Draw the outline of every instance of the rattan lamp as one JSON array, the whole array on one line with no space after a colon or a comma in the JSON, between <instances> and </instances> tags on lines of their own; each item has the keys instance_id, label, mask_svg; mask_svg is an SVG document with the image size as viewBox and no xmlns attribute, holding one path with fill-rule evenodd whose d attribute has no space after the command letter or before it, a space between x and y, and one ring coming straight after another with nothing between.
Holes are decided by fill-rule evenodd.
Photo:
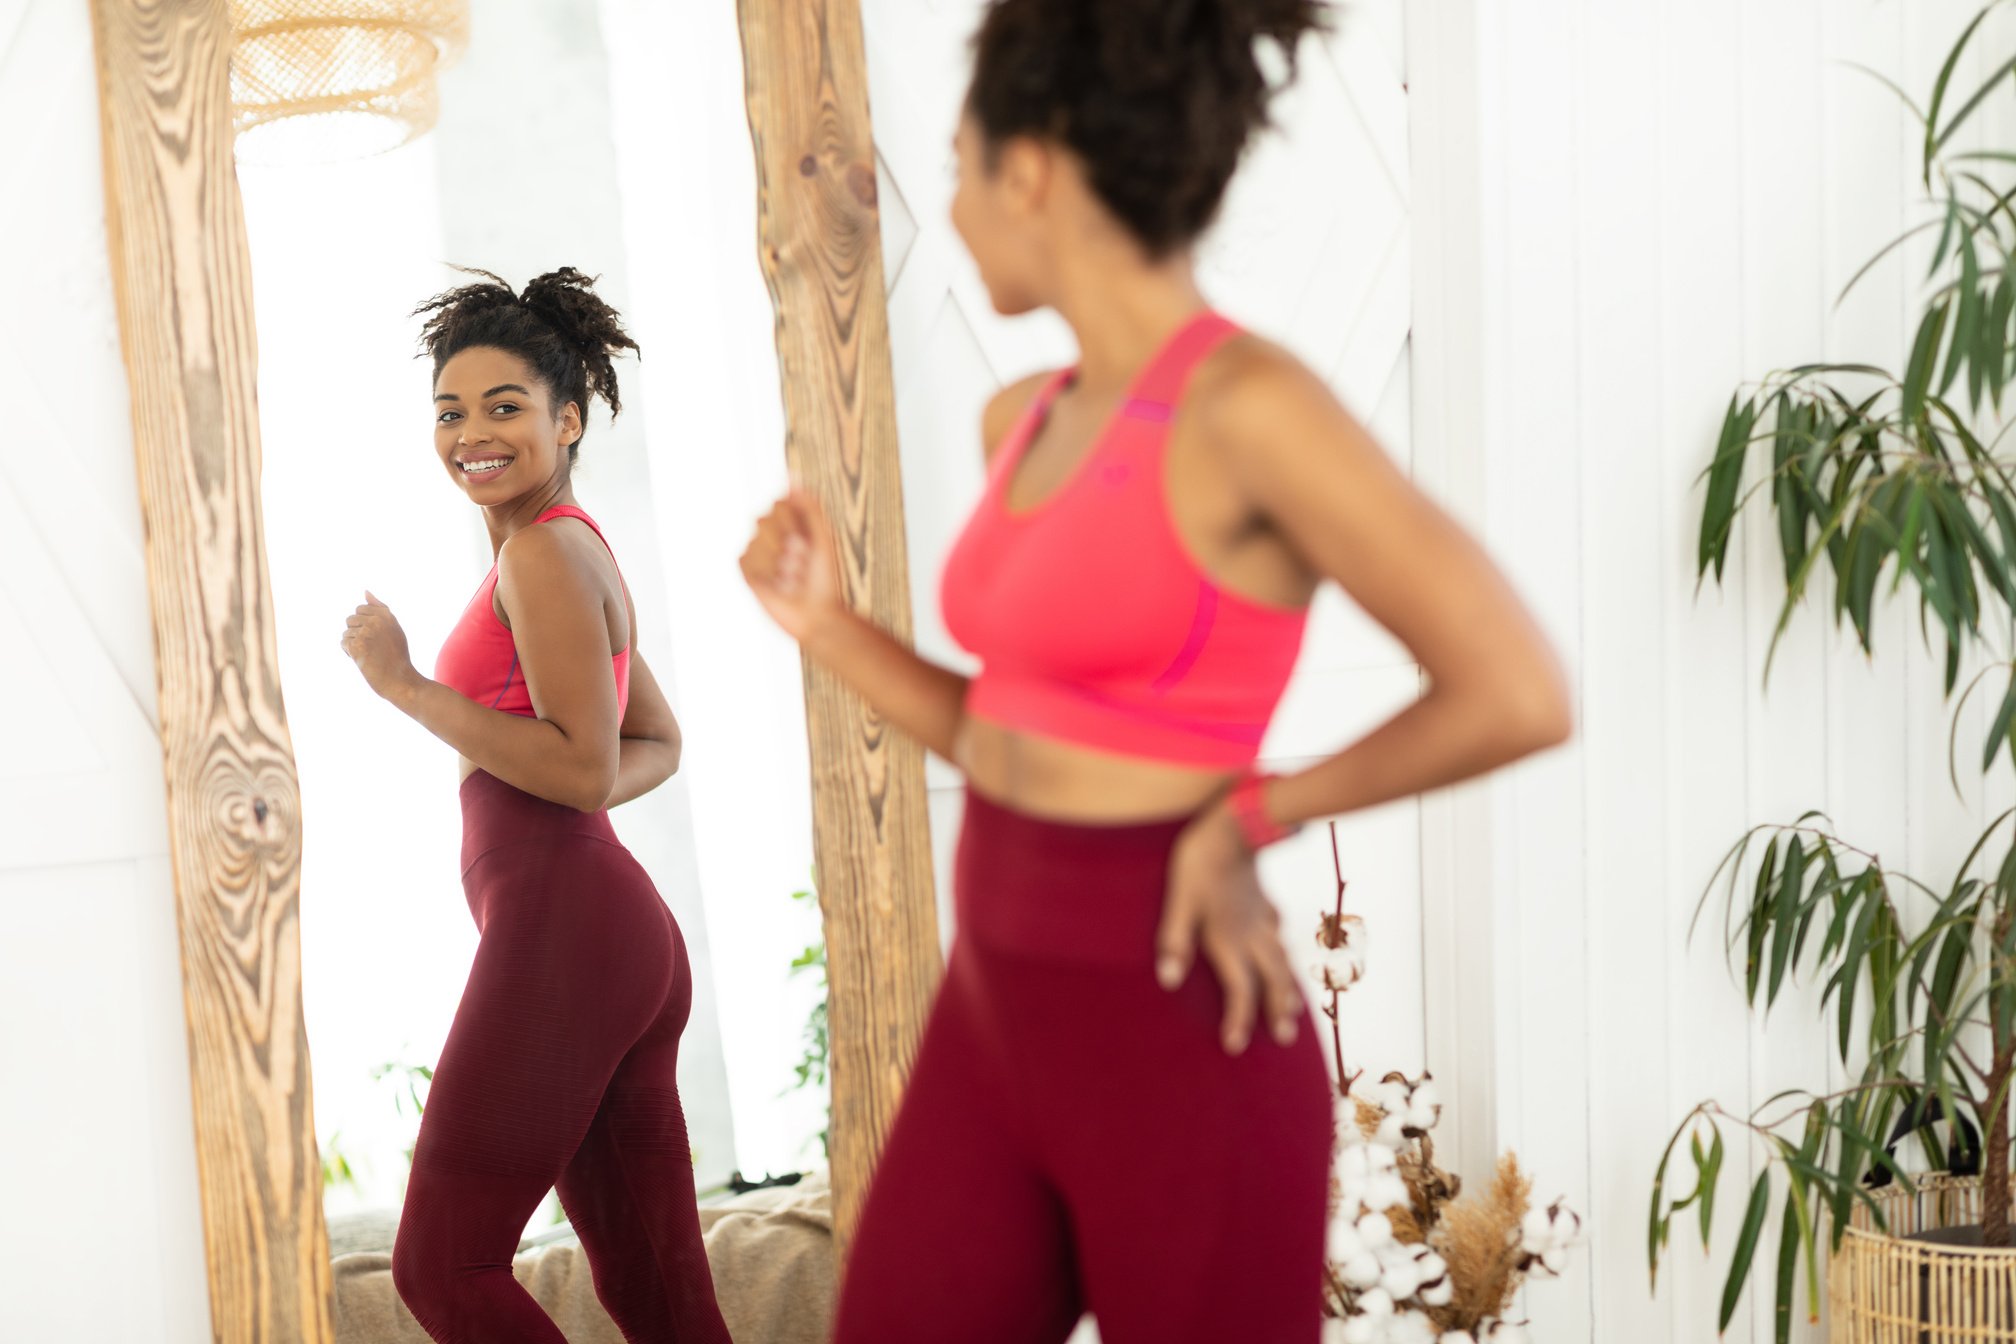
<instances>
[{"instance_id":1,"label":"rattan lamp","mask_svg":"<svg viewBox=\"0 0 2016 1344\"><path fill-rule=\"evenodd\" d=\"M461 53L469 34L468 0L229 0L233 31L231 86L238 154L249 159L319 159L356 157L404 145L433 125L438 109L437 72Z\"/></svg>"}]
</instances>

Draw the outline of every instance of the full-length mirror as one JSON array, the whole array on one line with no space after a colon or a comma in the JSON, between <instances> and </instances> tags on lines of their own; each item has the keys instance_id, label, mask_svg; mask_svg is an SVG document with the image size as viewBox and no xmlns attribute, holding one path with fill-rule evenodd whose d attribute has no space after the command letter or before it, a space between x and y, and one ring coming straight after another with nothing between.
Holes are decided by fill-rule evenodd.
<instances>
[{"instance_id":1,"label":"full-length mirror","mask_svg":"<svg viewBox=\"0 0 2016 1344\"><path fill-rule=\"evenodd\" d=\"M486 0L459 34L454 5L413 6L449 35L427 128L387 150L410 127L383 112L281 119L240 132L238 155L257 307L264 513L283 680L302 793L301 976L342 1338L403 1339L524 1311L526 1293L574 1339L599 1338L609 1310L649 1335L669 1293L678 1339L721 1338L699 1245L760 1240L764 1281L722 1273L720 1311L739 1329L784 1312L817 1325L833 1270L819 1189L826 1124L818 951L798 660L755 611L732 564L732 534L785 479L770 303L747 238L755 203L732 7ZM631 1274L598 1303L583 1245ZM774 1176L799 1183L746 1194L740 1186Z\"/></svg>"}]
</instances>

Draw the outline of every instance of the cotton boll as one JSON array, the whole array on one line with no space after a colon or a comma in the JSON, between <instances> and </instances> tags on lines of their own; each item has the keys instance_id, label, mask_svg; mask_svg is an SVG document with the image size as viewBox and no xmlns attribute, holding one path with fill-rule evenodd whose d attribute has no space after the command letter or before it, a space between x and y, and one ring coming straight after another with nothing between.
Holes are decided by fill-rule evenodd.
<instances>
[{"instance_id":1,"label":"cotton boll","mask_svg":"<svg viewBox=\"0 0 2016 1344\"><path fill-rule=\"evenodd\" d=\"M1357 1302L1358 1310L1364 1315L1382 1322L1393 1315L1395 1311L1395 1304L1390 1295L1380 1288L1373 1288L1359 1295Z\"/></svg>"},{"instance_id":2,"label":"cotton boll","mask_svg":"<svg viewBox=\"0 0 2016 1344\"><path fill-rule=\"evenodd\" d=\"M1436 1334L1433 1324L1426 1315L1416 1311L1409 1310L1396 1315L1388 1329L1387 1338L1390 1344L1435 1344Z\"/></svg>"},{"instance_id":3,"label":"cotton boll","mask_svg":"<svg viewBox=\"0 0 2016 1344\"><path fill-rule=\"evenodd\" d=\"M1332 1221L1327 1230L1327 1253L1330 1259L1340 1262L1348 1260L1366 1249L1365 1241L1354 1222L1339 1218Z\"/></svg>"},{"instance_id":4,"label":"cotton boll","mask_svg":"<svg viewBox=\"0 0 2016 1344\"><path fill-rule=\"evenodd\" d=\"M1408 1193L1404 1180L1396 1174L1386 1174L1375 1179L1368 1188L1363 1198L1368 1207L1380 1209L1389 1208L1408 1202Z\"/></svg>"},{"instance_id":5,"label":"cotton boll","mask_svg":"<svg viewBox=\"0 0 2016 1344\"><path fill-rule=\"evenodd\" d=\"M1551 1224L1556 1243L1563 1246L1575 1245L1581 1241L1582 1223L1580 1215L1564 1204L1557 1202L1549 1211Z\"/></svg>"},{"instance_id":6,"label":"cotton boll","mask_svg":"<svg viewBox=\"0 0 2016 1344\"><path fill-rule=\"evenodd\" d=\"M1454 1284L1446 1274L1434 1281L1425 1285L1418 1291L1419 1299L1425 1306L1434 1307L1447 1306L1453 1299Z\"/></svg>"},{"instance_id":7,"label":"cotton boll","mask_svg":"<svg viewBox=\"0 0 2016 1344\"><path fill-rule=\"evenodd\" d=\"M1398 1301L1412 1297L1419 1287L1419 1274L1412 1262L1403 1260L1388 1266L1379 1284Z\"/></svg>"},{"instance_id":8,"label":"cotton boll","mask_svg":"<svg viewBox=\"0 0 2016 1344\"><path fill-rule=\"evenodd\" d=\"M1374 1212L1367 1214L1359 1220L1357 1227L1359 1233L1369 1245L1376 1247L1391 1241L1393 1237L1393 1230L1391 1222L1383 1213Z\"/></svg>"},{"instance_id":9,"label":"cotton boll","mask_svg":"<svg viewBox=\"0 0 2016 1344\"><path fill-rule=\"evenodd\" d=\"M1373 1138L1373 1143L1390 1150L1396 1150L1407 1142L1405 1132L1406 1124L1405 1109L1388 1113L1383 1117Z\"/></svg>"},{"instance_id":10,"label":"cotton boll","mask_svg":"<svg viewBox=\"0 0 2016 1344\"><path fill-rule=\"evenodd\" d=\"M1383 1276L1383 1270L1377 1258L1369 1252L1363 1252L1340 1265L1339 1273L1345 1284L1355 1290L1369 1289L1379 1284Z\"/></svg>"},{"instance_id":11,"label":"cotton boll","mask_svg":"<svg viewBox=\"0 0 2016 1344\"><path fill-rule=\"evenodd\" d=\"M1354 1315L1345 1317L1326 1317L1322 1323L1321 1344L1382 1344L1376 1323L1364 1317Z\"/></svg>"},{"instance_id":12,"label":"cotton boll","mask_svg":"<svg viewBox=\"0 0 2016 1344\"><path fill-rule=\"evenodd\" d=\"M1442 1334L1438 1344L1478 1344L1475 1338L1469 1331L1455 1330Z\"/></svg>"},{"instance_id":13,"label":"cotton boll","mask_svg":"<svg viewBox=\"0 0 2016 1344\"><path fill-rule=\"evenodd\" d=\"M1347 991L1365 975L1366 959L1363 947L1357 943L1348 943L1336 948L1326 949L1323 959L1315 968L1316 976L1326 991L1337 992Z\"/></svg>"},{"instance_id":14,"label":"cotton boll","mask_svg":"<svg viewBox=\"0 0 2016 1344\"><path fill-rule=\"evenodd\" d=\"M1373 1250L1383 1269L1390 1269L1395 1266L1405 1264L1410 1266L1414 1263L1413 1248L1395 1238L1378 1245Z\"/></svg>"},{"instance_id":15,"label":"cotton boll","mask_svg":"<svg viewBox=\"0 0 2016 1344\"><path fill-rule=\"evenodd\" d=\"M1558 1276L1565 1272L1569 1261L1569 1248L1562 1246L1554 1246L1540 1256L1540 1263L1549 1273Z\"/></svg>"},{"instance_id":16,"label":"cotton boll","mask_svg":"<svg viewBox=\"0 0 2016 1344\"><path fill-rule=\"evenodd\" d=\"M1552 1222L1546 1210L1532 1209L1525 1214L1521 1225L1522 1239L1521 1248L1525 1253L1537 1255L1545 1252L1553 1243L1553 1231Z\"/></svg>"}]
</instances>

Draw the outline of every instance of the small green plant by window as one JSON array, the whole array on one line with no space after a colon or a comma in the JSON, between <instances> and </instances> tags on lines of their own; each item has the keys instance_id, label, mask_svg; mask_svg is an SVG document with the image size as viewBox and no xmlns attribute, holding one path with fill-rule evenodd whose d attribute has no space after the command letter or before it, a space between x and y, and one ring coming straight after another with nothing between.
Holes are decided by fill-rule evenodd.
<instances>
[{"instance_id":1,"label":"small green plant by window","mask_svg":"<svg viewBox=\"0 0 2016 1344\"><path fill-rule=\"evenodd\" d=\"M373 1068L371 1075L374 1081L392 1080L395 1108L402 1117L410 1113L415 1123L416 1143L418 1122L424 1112L426 1088L430 1086L434 1071L433 1066L389 1060ZM415 1146L410 1142L402 1151L410 1168Z\"/></svg>"},{"instance_id":2,"label":"small green plant by window","mask_svg":"<svg viewBox=\"0 0 2016 1344\"><path fill-rule=\"evenodd\" d=\"M341 1130L332 1133L329 1139L320 1146L324 1190L345 1185L355 1188L359 1183L348 1156L341 1146Z\"/></svg>"},{"instance_id":3,"label":"small green plant by window","mask_svg":"<svg viewBox=\"0 0 2016 1344\"><path fill-rule=\"evenodd\" d=\"M824 1092L829 1083L828 1003L827 989L826 952L823 933L793 958L790 970L792 977L808 972L816 975L819 997L810 1011L803 1033L803 1055L794 1068L798 1080L792 1089L815 1088ZM822 1156L830 1157L830 1099L822 1110L823 1123L818 1134ZM814 889L791 892L791 900L817 904Z\"/></svg>"}]
</instances>

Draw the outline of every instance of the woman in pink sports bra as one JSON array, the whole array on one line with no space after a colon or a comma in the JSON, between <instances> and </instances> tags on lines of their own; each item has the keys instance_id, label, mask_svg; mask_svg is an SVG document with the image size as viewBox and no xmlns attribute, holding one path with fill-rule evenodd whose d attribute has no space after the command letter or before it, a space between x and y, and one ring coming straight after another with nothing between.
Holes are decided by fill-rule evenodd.
<instances>
[{"instance_id":1,"label":"woman in pink sports bra","mask_svg":"<svg viewBox=\"0 0 2016 1344\"><path fill-rule=\"evenodd\" d=\"M564 267L531 280L519 294L493 274L424 302L423 350L434 364L434 446L450 481L483 511L497 559L441 648L431 680L411 666L404 634L386 606L371 597L348 618L342 644L374 690L461 754L462 882L480 942L427 1096L393 1251L394 1288L429 1337L444 1344L566 1344L562 1333L512 1273L512 1259L530 1216L555 1188L589 1262L598 1296L631 1344L728 1344L700 1234L691 1160L676 1082L678 1043L691 1007L692 981L682 934L647 873L615 835L606 809L654 789L677 769L681 736L671 709L634 647L635 611L601 530L574 501L570 481L591 394L620 411L613 357L635 346L587 276Z\"/></svg>"},{"instance_id":2,"label":"woman in pink sports bra","mask_svg":"<svg viewBox=\"0 0 2016 1344\"><path fill-rule=\"evenodd\" d=\"M1255 52L1263 38L1293 49L1325 13L1313 0L997 0L986 8L955 148L960 170L951 216L1002 314L1054 308L1077 335L1077 365L1004 388L983 414L987 485L946 562L939 595L948 629L982 664L972 679L924 661L843 604L829 523L809 495L793 491L761 520L741 562L754 593L779 624L888 720L964 770L968 787L955 869L956 937L904 1098L862 1213L840 1299L837 1344L1057 1344L1089 1309L1106 1344L1316 1344L1333 1114L1325 1063L1256 871L1255 852L1299 824L1448 785L1564 740L1571 728L1563 674L1541 634L1489 560L1292 355L1215 313L1195 282L1193 251L1272 92ZM1334 581L1408 646L1430 683L1419 700L1332 758L1285 776L1255 770L1260 740L1294 662L1313 589Z\"/></svg>"}]
</instances>

